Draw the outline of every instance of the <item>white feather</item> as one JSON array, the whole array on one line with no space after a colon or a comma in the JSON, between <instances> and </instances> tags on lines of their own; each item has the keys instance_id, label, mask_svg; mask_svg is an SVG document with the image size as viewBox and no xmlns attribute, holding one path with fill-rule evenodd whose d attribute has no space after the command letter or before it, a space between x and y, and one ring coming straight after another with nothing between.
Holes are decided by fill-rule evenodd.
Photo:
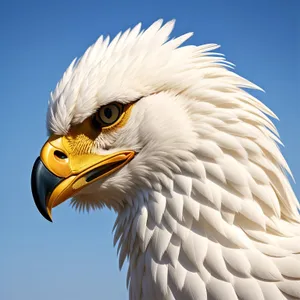
<instances>
[{"instance_id":1,"label":"white feather","mask_svg":"<svg viewBox=\"0 0 300 300\"><path fill-rule=\"evenodd\" d=\"M166 296L168 292L168 265L166 264L158 264L158 266L156 274L156 283L160 293L161 293L162 297Z\"/></svg>"},{"instance_id":2,"label":"white feather","mask_svg":"<svg viewBox=\"0 0 300 300\"><path fill-rule=\"evenodd\" d=\"M208 243L207 254L204 262L205 266L213 276L221 280L222 281L233 282L233 278L232 274L228 271L223 257L221 248L220 244L211 242Z\"/></svg>"},{"instance_id":3,"label":"white feather","mask_svg":"<svg viewBox=\"0 0 300 300\"><path fill-rule=\"evenodd\" d=\"M177 266L179 254L181 249L181 241L176 235L172 235L171 239L166 252L167 252L168 256L170 260L170 262L174 268Z\"/></svg>"},{"instance_id":4,"label":"white feather","mask_svg":"<svg viewBox=\"0 0 300 300\"><path fill-rule=\"evenodd\" d=\"M263 280L270 281L279 281L283 280L283 278L278 268L270 258L264 255L257 251L249 251L249 250L245 252L251 266L251 274L256 277Z\"/></svg>"},{"instance_id":5,"label":"white feather","mask_svg":"<svg viewBox=\"0 0 300 300\"><path fill-rule=\"evenodd\" d=\"M153 234L151 241L151 246L153 250L153 252L156 256L156 258L160 261L168 246L170 242L172 235L172 233L168 231L165 227L161 226L161 229L160 227L156 227Z\"/></svg>"},{"instance_id":6,"label":"white feather","mask_svg":"<svg viewBox=\"0 0 300 300\"><path fill-rule=\"evenodd\" d=\"M258 281L258 283L262 291L265 300L270 300L274 299L279 300L286 300L286 298L276 286L277 285L271 285L267 283L269 282Z\"/></svg>"},{"instance_id":7,"label":"white feather","mask_svg":"<svg viewBox=\"0 0 300 300\"><path fill-rule=\"evenodd\" d=\"M257 280L252 278L240 278L236 277L235 280L234 286L236 294L237 295L239 299L248 300L265 300L261 289L259 285Z\"/></svg>"},{"instance_id":8,"label":"white feather","mask_svg":"<svg viewBox=\"0 0 300 300\"><path fill-rule=\"evenodd\" d=\"M168 210L174 217L177 221L181 221L182 220L183 208L183 196L174 191L172 198L167 198L167 206Z\"/></svg>"},{"instance_id":9,"label":"white feather","mask_svg":"<svg viewBox=\"0 0 300 300\"><path fill-rule=\"evenodd\" d=\"M212 278L207 285L208 299L221 300L229 300L227 299L234 300L238 300L238 298L233 287L230 283L220 280L216 278L212 277Z\"/></svg>"},{"instance_id":10,"label":"white feather","mask_svg":"<svg viewBox=\"0 0 300 300\"><path fill-rule=\"evenodd\" d=\"M244 251L240 251L240 249L231 249L224 247L222 247L222 253L229 270L235 275L236 275L240 277L250 277L251 267L249 261L243 252Z\"/></svg>"},{"instance_id":11,"label":"white feather","mask_svg":"<svg viewBox=\"0 0 300 300\"><path fill-rule=\"evenodd\" d=\"M184 286L182 290L182 298L187 300L191 300L206 299L207 297L207 293L205 285L203 281L202 281L197 273L194 273L188 272L186 276Z\"/></svg>"},{"instance_id":12,"label":"white feather","mask_svg":"<svg viewBox=\"0 0 300 300\"><path fill-rule=\"evenodd\" d=\"M300 297L300 284L299 280L295 281L285 281L277 283L277 287L283 292L288 295L295 298L292 299L299 299Z\"/></svg>"},{"instance_id":13,"label":"white feather","mask_svg":"<svg viewBox=\"0 0 300 300\"><path fill-rule=\"evenodd\" d=\"M169 277L175 287L176 290L181 291L184 285L186 279L187 271L179 262L175 267L174 267L170 265L169 268Z\"/></svg>"},{"instance_id":14,"label":"white feather","mask_svg":"<svg viewBox=\"0 0 300 300\"><path fill-rule=\"evenodd\" d=\"M200 271L200 269L207 254L208 248L208 243L207 238L196 234L192 231L191 230L187 238L182 243L182 251L184 252L191 263L194 266Z\"/></svg>"}]
</instances>

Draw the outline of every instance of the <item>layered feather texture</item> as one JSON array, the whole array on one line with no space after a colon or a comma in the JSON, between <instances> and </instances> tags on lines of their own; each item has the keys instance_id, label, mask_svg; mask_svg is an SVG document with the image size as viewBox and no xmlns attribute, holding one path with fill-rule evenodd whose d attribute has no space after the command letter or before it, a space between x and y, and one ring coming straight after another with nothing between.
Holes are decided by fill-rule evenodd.
<instances>
[{"instance_id":1,"label":"layered feather texture","mask_svg":"<svg viewBox=\"0 0 300 300\"><path fill-rule=\"evenodd\" d=\"M218 147L219 156L213 158L195 153L194 159L183 163L178 173L174 172L173 177L162 183L160 189L144 191L135 208L129 206L119 214L116 224L116 239L119 238L120 254L120 267L125 259L127 255L130 261L129 274L131 299L263 299L267 300L278 299L300 299L300 235L299 216L291 214L292 208L277 196L279 178L272 178L265 167L254 163L249 159L240 161L238 156L228 156L216 142L210 151L215 155L214 147ZM193 167L203 163L205 172L202 177L194 177ZM276 176L282 175L282 171L276 171ZM235 143L240 140L235 136ZM132 217L124 218L130 213Z\"/></svg>"},{"instance_id":2,"label":"layered feather texture","mask_svg":"<svg viewBox=\"0 0 300 300\"><path fill-rule=\"evenodd\" d=\"M139 152L136 158L117 173L83 191L73 203L78 206L100 207L104 204L115 209L118 213L115 228L115 244L117 242L121 268L125 259L129 258L128 283L131 300L146 299L181 299L190 300L221 299L266 300L300 299L300 228L299 205L285 173L291 173L277 145L280 141L275 126L267 116L276 117L266 106L241 88L259 88L225 67L231 67L221 55L211 53L219 46L211 45L179 47L191 34L168 40L173 27L173 21L162 26L162 21L158 21L145 31L140 31L140 25L119 35L110 44L108 39L101 38L89 48L80 60L72 63L57 86L49 101L48 122L49 131L58 134L65 134L73 124L80 123L89 116L100 106L116 100L125 103L138 99L127 127L111 135L100 134L95 144L94 152L103 152L102 146L111 151L118 149L133 149Z\"/></svg>"}]
</instances>

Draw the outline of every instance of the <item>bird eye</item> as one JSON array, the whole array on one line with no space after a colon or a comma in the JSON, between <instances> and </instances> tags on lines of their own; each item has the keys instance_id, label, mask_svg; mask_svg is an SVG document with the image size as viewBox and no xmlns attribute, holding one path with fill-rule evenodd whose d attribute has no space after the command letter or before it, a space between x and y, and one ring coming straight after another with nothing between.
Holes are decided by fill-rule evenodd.
<instances>
[{"instance_id":1,"label":"bird eye","mask_svg":"<svg viewBox=\"0 0 300 300\"><path fill-rule=\"evenodd\" d=\"M115 123L120 117L123 112L123 105L119 103L112 103L101 107L96 113L95 116L95 121L102 127L106 127L111 125Z\"/></svg>"}]
</instances>

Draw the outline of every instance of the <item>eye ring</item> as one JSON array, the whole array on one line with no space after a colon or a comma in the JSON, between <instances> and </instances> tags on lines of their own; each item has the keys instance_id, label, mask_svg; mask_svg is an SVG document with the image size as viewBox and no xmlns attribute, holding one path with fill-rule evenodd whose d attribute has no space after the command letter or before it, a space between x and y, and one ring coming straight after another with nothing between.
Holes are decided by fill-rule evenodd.
<instances>
[{"instance_id":1,"label":"eye ring","mask_svg":"<svg viewBox=\"0 0 300 300\"><path fill-rule=\"evenodd\" d=\"M114 102L107 105L101 106L95 114L93 120L94 125L103 128L111 126L117 122L120 118L124 110L124 106L118 102Z\"/></svg>"}]
</instances>

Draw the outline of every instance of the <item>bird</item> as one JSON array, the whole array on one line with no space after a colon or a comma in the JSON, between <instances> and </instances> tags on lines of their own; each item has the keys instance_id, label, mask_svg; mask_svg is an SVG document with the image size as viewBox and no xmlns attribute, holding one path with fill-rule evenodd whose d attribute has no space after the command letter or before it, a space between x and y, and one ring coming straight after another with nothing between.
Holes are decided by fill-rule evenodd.
<instances>
[{"instance_id":1,"label":"bird","mask_svg":"<svg viewBox=\"0 0 300 300\"><path fill-rule=\"evenodd\" d=\"M38 210L47 220L52 221L52 209L68 199L75 209L86 211L107 207L115 211L114 243L117 247L120 269L128 259L127 287L130 300L170 299L195 300L300 300L300 226L299 203L291 185L292 174L281 152L279 134L272 120L278 118L269 108L251 94L249 90L263 90L234 72L234 65L216 51L218 44L190 45L186 43L193 33L170 38L175 21L164 22L160 18L143 31L141 23L112 38L102 36L78 59L74 59L51 94L48 104L47 121L48 138L33 166L31 177L32 194Z\"/></svg>"}]
</instances>

